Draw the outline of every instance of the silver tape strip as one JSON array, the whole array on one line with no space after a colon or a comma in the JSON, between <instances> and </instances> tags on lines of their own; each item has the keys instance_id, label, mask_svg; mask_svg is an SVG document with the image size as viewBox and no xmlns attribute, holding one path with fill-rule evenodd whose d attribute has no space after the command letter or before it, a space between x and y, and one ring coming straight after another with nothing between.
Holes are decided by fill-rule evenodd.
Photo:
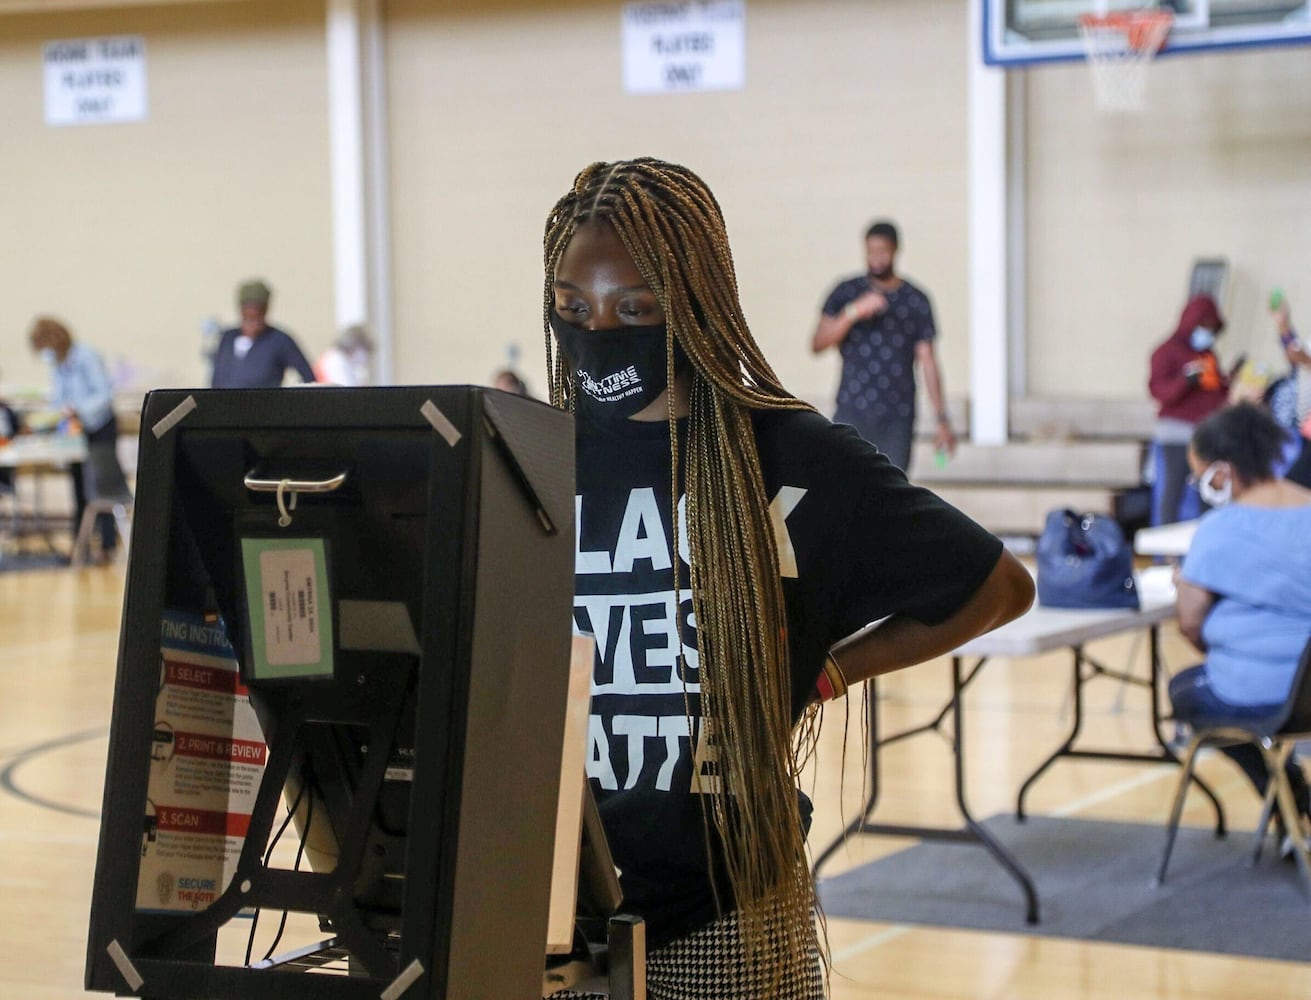
<instances>
[{"instance_id":1,"label":"silver tape strip","mask_svg":"<svg viewBox=\"0 0 1311 1000\"><path fill-rule=\"evenodd\" d=\"M430 400L425 402L421 408L421 413L439 434L444 437L449 445L453 447L460 441L462 435L433 402Z\"/></svg>"},{"instance_id":2,"label":"silver tape strip","mask_svg":"<svg viewBox=\"0 0 1311 1000\"><path fill-rule=\"evenodd\" d=\"M416 957L380 995L380 1000L398 1000L406 990L422 976L424 969L420 961Z\"/></svg>"},{"instance_id":3,"label":"silver tape strip","mask_svg":"<svg viewBox=\"0 0 1311 1000\"><path fill-rule=\"evenodd\" d=\"M197 403L194 397L189 395L168 414L157 422L152 428L153 435L159 439L190 413L197 408Z\"/></svg>"},{"instance_id":4,"label":"silver tape strip","mask_svg":"<svg viewBox=\"0 0 1311 1000\"><path fill-rule=\"evenodd\" d=\"M144 981L117 940L113 939L107 947L107 953L132 991L139 991Z\"/></svg>"}]
</instances>

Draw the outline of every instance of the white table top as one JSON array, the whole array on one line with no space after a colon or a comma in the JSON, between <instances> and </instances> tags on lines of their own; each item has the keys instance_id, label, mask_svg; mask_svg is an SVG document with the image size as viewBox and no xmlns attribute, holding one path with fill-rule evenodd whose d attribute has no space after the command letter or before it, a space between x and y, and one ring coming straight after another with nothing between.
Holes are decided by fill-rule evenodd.
<instances>
[{"instance_id":1,"label":"white table top","mask_svg":"<svg viewBox=\"0 0 1311 1000\"><path fill-rule=\"evenodd\" d=\"M87 457L86 439L81 435L21 435L0 448L0 467L61 466L84 461Z\"/></svg>"},{"instance_id":2,"label":"white table top","mask_svg":"<svg viewBox=\"0 0 1311 1000\"><path fill-rule=\"evenodd\" d=\"M1137 554L1151 556L1172 556L1181 557L1187 554L1200 520L1194 519L1185 521L1137 530L1134 539L1134 549Z\"/></svg>"},{"instance_id":3,"label":"white table top","mask_svg":"<svg viewBox=\"0 0 1311 1000\"><path fill-rule=\"evenodd\" d=\"M1059 609L1036 606L1019 618L991 632L976 638L955 650L953 655L978 656L1028 656L1082 644L1088 641L1159 624L1174 618L1176 611L1174 603L1154 595L1143 597L1142 609L1092 610Z\"/></svg>"}]
</instances>

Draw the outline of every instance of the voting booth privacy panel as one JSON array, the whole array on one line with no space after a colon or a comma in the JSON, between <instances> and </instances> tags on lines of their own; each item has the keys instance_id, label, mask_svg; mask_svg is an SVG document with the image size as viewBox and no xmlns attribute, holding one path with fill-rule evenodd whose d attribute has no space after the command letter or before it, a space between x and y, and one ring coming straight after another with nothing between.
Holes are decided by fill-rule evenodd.
<instances>
[{"instance_id":1,"label":"voting booth privacy panel","mask_svg":"<svg viewBox=\"0 0 1311 1000\"><path fill-rule=\"evenodd\" d=\"M156 998L449 997L540 997L570 652L574 505L572 417L539 402L468 386L154 393L147 398L87 957L87 988ZM225 960L217 935L234 921L243 934L254 911L317 915L323 941L288 955ZM296 851L295 865L273 861L283 837Z\"/></svg>"}]
</instances>

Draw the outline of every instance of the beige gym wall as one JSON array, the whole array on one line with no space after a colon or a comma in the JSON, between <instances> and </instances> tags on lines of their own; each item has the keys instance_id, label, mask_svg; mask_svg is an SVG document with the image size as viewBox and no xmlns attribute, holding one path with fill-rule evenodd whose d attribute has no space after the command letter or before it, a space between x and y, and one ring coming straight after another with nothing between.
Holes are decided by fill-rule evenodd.
<instances>
[{"instance_id":1,"label":"beige gym wall","mask_svg":"<svg viewBox=\"0 0 1311 1000\"><path fill-rule=\"evenodd\" d=\"M202 320L210 316L233 320L236 282L253 275L264 275L274 288L273 317L297 335L310 357L333 339L332 268L323 0L229 1L0 17L0 112L6 125L0 157L0 214L7 238L0 242L0 332L0 377L9 385L44 387L47 377L29 353L25 335L35 314L48 311L64 318L77 337L100 349L111 365L122 359L140 368L146 385L197 385L209 376L200 356ZM140 33L146 41L150 118L141 123L50 128L43 121L42 50L48 40Z\"/></svg>"},{"instance_id":2,"label":"beige gym wall","mask_svg":"<svg viewBox=\"0 0 1311 1000\"><path fill-rule=\"evenodd\" d=\"M1227 303L1228 328L1217 349L1229 360L1244 352L1281 372L1286 369L1267 311L1270 289L1284 288L1296 315L1311 320L1311 48L1301 47L1166 58L1151 66L1146 111L1140 115L1098 115L1085 65L1040 68L1028 72L1028 227L1029 391L1036 396L1144 397L1149 353L1177 325L1193 257L1225 256L1230 263Z\"/></svg>"},{"instance_id":3,"label":"beige gym wall","mask_svg":"<svg viewBox=\"0 0 1311 1000\"><path fill-rule=\"evenodd\" d=\"M837 359L810 357L807 342L821 298L836 278L860 269L860 231L872 216L887 213L904 228L902 268L935 296L949 391L964 393L968 373L966 234L966 61L978 48L966 29L966 0L748 0L746 89L738 92L635 96L621 92L619 3L614 0L386 0L398 377L402 381L483 381L517 342L533 386L540 391L540 241L543 216L580 166L592 159L652 153L686 162L707 177L725 206L749 319L786 383L821 403L832 395ZM98 11L0 16L0 109L5 121L0 211L10 238L0 244L1 379L8 384L45 383L23 340L33 314L54 310L86 341L142 367L149 384L195 384L206 376L198 351L204 317L232 318L235 281L262 272L278 289L274 313L313 355L332 338L332 263L323 0L218 0ZM1175 321L1192 256L1224 253L1232 262L1230 351L1248 339L1254 356L1277 358L1262 306L1270 285L1283 286L1296 308L1311 292L1302 272L1311 253L1311 59L1306 48L1165 60L1152 69L1151 109L1138 120L1097 117L1083 66L1048 67L1027 73L1029 391L1045 395L1141 398L1147 352ZM146 37L151 119L132 125L47 128L41 118L41 45L52 39L122 33Z\"/></svg>"},{"instance_id":4,"label":"beige gym wall","mask_svg":"<svg viewBox=\"0 0 1311 1000\"><path fill-rule=\"evenodd\" d=\"M836 279L863 270L863 229L877 214L895 217L903 231L902 269L935 297L949 389L965 391L968 369L966 318L966 8L963 0L748 0L745 88L741 91L630 96L622 90L619 2L391 0L387 5L398 378L404 381L483 381L504 361L507 344L520 344L531 387L542 393L541 238L546 213L583 165L594 160L650 154L686 163L707 179L724 207L748 321L785 383L797 393L827 404L836 383L837 357L811 358L808 341L823 298Z\"/></svg>"}]
</instances>

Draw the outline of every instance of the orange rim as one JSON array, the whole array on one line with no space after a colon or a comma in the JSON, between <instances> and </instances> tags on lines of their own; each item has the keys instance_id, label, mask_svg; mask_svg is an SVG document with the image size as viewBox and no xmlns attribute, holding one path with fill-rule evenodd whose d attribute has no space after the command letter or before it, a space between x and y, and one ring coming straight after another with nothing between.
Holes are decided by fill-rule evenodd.
<instances>
[{"instance_id":1,"label":"orange rim","mask_svg":"<svg viewBox=\"0 0 1311 1000\"><path fill-rule=\"evenodd\" d=\"M1082 28L1093 30L1102 28L1120 31L1124 34L1130 48L1140 51L1158 49L1163 43L1174 20L1172 12L1160 10L1141 10L1112 12L1104 15L1088 14L1080 15L1078 19Z\"/></svg>"}]
</instances>

